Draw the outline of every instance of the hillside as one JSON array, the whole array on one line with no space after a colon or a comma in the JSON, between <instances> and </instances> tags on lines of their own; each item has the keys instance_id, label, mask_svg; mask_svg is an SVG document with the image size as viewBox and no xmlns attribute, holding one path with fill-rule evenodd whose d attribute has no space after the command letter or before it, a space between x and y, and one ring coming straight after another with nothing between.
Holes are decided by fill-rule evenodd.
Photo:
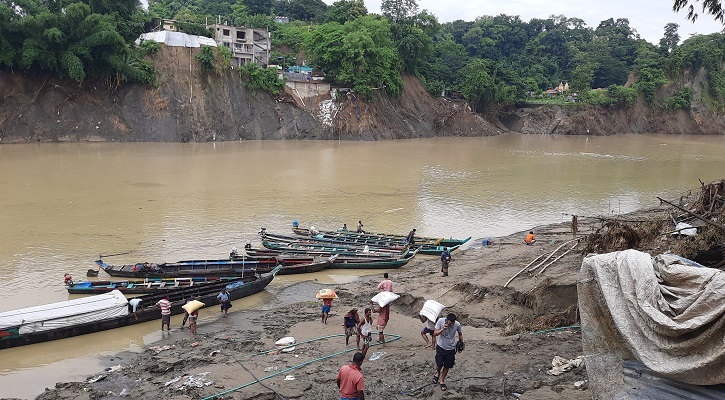
<instances>
[{"instance_id":1,"label":"hillside","mask_svg":"<svg viewBox=\"0 0 725 400\"><path fill-rule=\"evenodd\" d=\"M334 101L327 95L312 98L312 111L290 92L276 98L264 92L251 93L233 71L222 76L202 70L188 48L164 48L152 59L160 77L158 87L136 84L127 84L116 87L113 81L94 81L81 84L47 75L4 70L0 75L0 142L129 141L195 142L236 140L303 139L377 140L443 136L488 136L510 131L528 134L581 134L604 135L623 133L720 134L725 131L725 117L703 111L701 94L707 83L703 72L682 78L684 83L696 90L693 110L666 111L650 109L639 102L634 108L626 109L595 107L519 107L498 121L490 122L473 113L465 102L432 98L417 78L405 75L402 95L394 98L381 94L377 101L365 102L348 95L338 95Z\"/></svg>"}]
</instances>

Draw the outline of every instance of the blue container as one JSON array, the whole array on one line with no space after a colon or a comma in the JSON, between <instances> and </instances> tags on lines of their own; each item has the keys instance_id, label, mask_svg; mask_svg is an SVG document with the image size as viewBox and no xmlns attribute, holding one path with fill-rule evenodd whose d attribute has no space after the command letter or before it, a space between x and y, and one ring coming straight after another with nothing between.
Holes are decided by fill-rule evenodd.
<instances>
[{"instance_id":1,"label":"blue container","mask_svg":"<svg viewBox=\"0 0 725 400\"><path fill-rule=\"evenodd\" d=\"M292 222L292 226L295 228L298 228L299 226L299 222L297 220L293 220Z\"/></svg>"}]
</instances>

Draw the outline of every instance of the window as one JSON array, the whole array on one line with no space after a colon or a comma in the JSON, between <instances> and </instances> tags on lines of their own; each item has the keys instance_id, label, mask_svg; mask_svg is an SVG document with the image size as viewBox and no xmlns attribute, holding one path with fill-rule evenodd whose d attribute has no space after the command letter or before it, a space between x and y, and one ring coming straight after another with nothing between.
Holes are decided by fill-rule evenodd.
<instances>
[{"instance_id":1,"label":"window","mask_svg":"<svg viewBox=\"0 0 725 400\"><path fill-rule=\"evenodd\" d=\"M239 40L245 40L246 36L246 32L242 31L237 31L236 34L236 38Z\"/></svg>"},{"instance_id":2,"label":"window","mask_svg":"<svg viewBox=\"0 0 725 400\"><path fill-rule=\"evenodd\" d=\"M228 47L226 48L230 48L231 47L231 43L227 42L223 42L223 46Z\"/></svg>"},{"instance_id":3,"label":"window","mask_svg":"<svg viewBox=\"0 0 725 400\"><path fill-rule=\"evenodd\" d=\"M225 36L229 36L230 34L230 30L228 29L223 29L223 35Z\"/></svg>"}]
</instances>

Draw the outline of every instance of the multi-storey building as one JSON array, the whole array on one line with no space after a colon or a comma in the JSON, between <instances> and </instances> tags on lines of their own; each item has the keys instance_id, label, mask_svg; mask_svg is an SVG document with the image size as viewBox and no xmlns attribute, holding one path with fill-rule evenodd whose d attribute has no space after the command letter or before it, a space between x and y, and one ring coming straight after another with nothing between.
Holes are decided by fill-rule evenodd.
<instances>
[{"instance_id":1,"label":"multi-storey building","mask_svg":"<svg viewBox=\"0 0 725 400\"><path fill-rule=\"evenodd\" d=\"M261 66L266 67L269 63L269 54L271 46L270 34L268 29L261 29L241 27L237 27L220 24L215 24L210 26L214 32L214 39L219 46L224 46L228 48L232 55L231 63L233 67L240 66L250 62L253 62Z\"/></svg>"}]
</instances>

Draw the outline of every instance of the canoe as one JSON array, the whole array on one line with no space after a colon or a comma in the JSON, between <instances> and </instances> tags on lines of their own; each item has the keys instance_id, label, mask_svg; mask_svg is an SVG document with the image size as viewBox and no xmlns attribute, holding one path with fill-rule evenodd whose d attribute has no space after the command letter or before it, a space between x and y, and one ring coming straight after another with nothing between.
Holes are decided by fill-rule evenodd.
<instances>
[{"instance_id":1,"label":"canoe","mask_svg":"<svg viewBox=\"0 0 725 400\"><path fill-rule=\"evenodd\" d=\"M269 271L277 265L277 260L273 258L245 260L231 260L227 259L215 260L192 260L158 264L154 263L140 263L124 265L110 265L101 260L95 261L98 266L111 276L115 277L136 278L146 278L150 277L165 278L209 276L242 276L257 273L257 269L264 270L265 266Z\"/></svg>"},{"instance_id":2,"label":"canoe","mask_svg":"<svg viewBox=\"0 0 725 400\"><path fill-rule=\"evenodd\" d=\"M95 294L106 293L117 290L125 294L143 294L160 292L197 285L204 285L210 283L218 283L222 281L228 282L241 279L238 275L233 277L196 277L174 278L149 278L141 280L133 280L111 281L106 280L73 282L75 283L65 286L69 294Z\"/></svg>"},{"instance_id":3,"label":"canoe","mask_svg":"<svg viewBox=\"0 0 725 400\"><path fill-rule=\"evenodd\" d=\"M388 241L392 243L407 243L407 235L403 235L382 233L369 233L371 232L360 233L352 231L345 231L319 230L315 229L315 232L311 232L310 229L295 227L293 226L292 230L296 235L315 238L325 238L364 242ZM415 235L415 245L433 245L437 246L450 247L463 244L470 240L470 236L464 239L440 238L420 236Z\"/></svg>"},{"instance_id":4,"label":"canoe","mask_svg":"<svg viewBox=\"0 0 725 400\"><path fill-rule=\"evenodd\" d=\"M393 269L402 267L412 260L419 250L415 250L413 253L401 258L382 259L360 258L352 256L341 256L334 260L331 267L333 269Z\"/></svg>"},{"instance_id":5,"label":"canoe","mask_svg":"<svg viewBox=\"0 0 725 400\"><path fill-rule=\"evenodd\" d=\"M274 278L281 266L266 274L245 277L233 282L222 282L176 289L163 293L138 296L141 301L136 312L137 319L131 314L127 299L118 291L56 303L0 313L0 349L15 347L97 332L154 320L161 319L161 311L154 305L164 297L168 297L172 304L171 311L172 315L183 313L182 307L191 297L204 303L206 307L218 305L217 295L223 288L227 288L231 301L262 291Z\"/></svg>"},{"instance_id":6,"label":"canoe","mask_svg":"<svg viewBox=\"0 0 725 400\"><path fill-rule=\"evenodd\" d=\"M277 256L275 257L282 268L279 272L279 275L285 275L306 273L319 272L331 266L333 260L337 257L336 255L325 257L316 256L312 257L301 255L296 255L294 256ZM258 268L259 273L266 272L266 267Z\"/></svg>"},{"instance_id":7,"label":"canoe","mask_svg":"<svg viewBox=\"0 0 725 400\"><path fill-rule=\"evenodd\" d=\"M406 254L398 253L383 252L367 251L369 252L343 251L336 252L292 247L287 247L283 249L257 248L246 248L245 253L251 257L274 257L279 256L302 255L312 256L329 257L336 254L340 256L350 256L358 258L385 259L402 257L413 252L406 252Z\"/></svg>"}]
</instances>

